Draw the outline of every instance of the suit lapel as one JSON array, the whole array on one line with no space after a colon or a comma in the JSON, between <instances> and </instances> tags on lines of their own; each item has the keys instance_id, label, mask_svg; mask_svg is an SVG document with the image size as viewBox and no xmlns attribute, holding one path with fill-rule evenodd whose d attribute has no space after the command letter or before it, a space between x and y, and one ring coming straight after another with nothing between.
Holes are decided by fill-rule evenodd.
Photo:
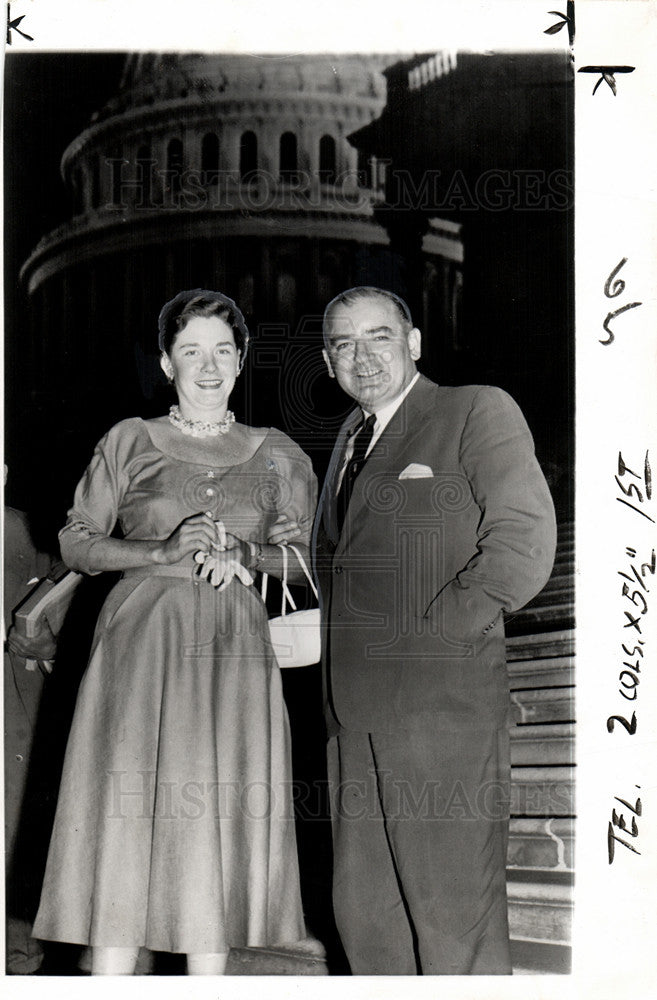
<instances>
[{"instance_id":1,"label":"suit lapel","mask_svg":"<svg viewBox=\"0 0 657 1000\"><path fill-rule=\"evenodd\" d=\"M415 436L425 433L427 417L435 406L434 394L437 386L421 374L419 379L405 398L376 442L369 455L363 473L368 472L370 477L379 473L384 473L393 466L398 458L411 443ZM336 546L340 549L344 548L347 538L346 525L356 519L364 507L366 500L362 481L360 477L356 480L349 504L349 518L345 524ZM333 537L337 537L337 523L335 515L335 479L334 477L332 494L333 500ZM346 433L339 454L343 457L346 440ZM350 423L350 428L354 426L357 420Z\"/></svg>"},{"instance_id":2,"label":"suit lapel","mask_svg":"<svg viewBox=\"0 0 657 1000\"><path fill-rule=\"evenodd\" d=\"M342 467L348 438L354 428L361 420L362 412L359 406L348 415L339 431L327 471L320 499L318 515L322 520L324 530L329 538L336 544L339 536L337 522L336 494L339 475Z\"/></svg>"}]
</instances>

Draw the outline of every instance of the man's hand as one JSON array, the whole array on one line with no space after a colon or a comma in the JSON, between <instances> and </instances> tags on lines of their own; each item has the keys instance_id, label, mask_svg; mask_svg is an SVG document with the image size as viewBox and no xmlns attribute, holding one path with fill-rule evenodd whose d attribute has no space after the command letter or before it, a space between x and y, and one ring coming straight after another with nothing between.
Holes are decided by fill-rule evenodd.
<instances>
[{"instance_id":1,"label":"man's hand","mask_svg":"<svg viewBox=\"0 0 657 1000\"><path fill-rule=\"evenodd\" d=\"M268 544L285 544L300 535L301 531L297 522L289 518L284 514L280 514L275 523L270 530L267 540Z\"/></svg>"},{"instance_id":2,"label":"man's hand","mask_svg":"<svg viewBox=\"0 0 657 1000\"><path fill-rule=\"evenodd\" d=\"M45 622L37 635L31 638L27 638L22 635L13 627L9 630L7 638L7 646L15 654L26 659L49 660L54 658L56 650L56 640L47 623Z\"/></svg>"}]
</instances>

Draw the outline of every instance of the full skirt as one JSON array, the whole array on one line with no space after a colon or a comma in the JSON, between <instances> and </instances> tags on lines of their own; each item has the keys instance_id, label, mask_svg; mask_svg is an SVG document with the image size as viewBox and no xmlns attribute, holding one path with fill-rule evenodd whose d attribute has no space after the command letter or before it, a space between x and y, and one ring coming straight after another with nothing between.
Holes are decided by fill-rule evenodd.
<instances>
[{"instance_id":1,"label":"full skirt","mask_svg":"<svg viewBox=\"0 0 657 1000\"><path fill-rule=\"evenodd\" d=\"M111 591L99 619L90 661L81 685L68 747L40 906L34 928L34 937L101 946L145 947L168 952L225 952L232 946L262 946L299 940L305 935L301 906L291 786L289 731L279 670L270 644L265 607L256 591L235 581L221 594L206 582L130 573Z\"/></svg>"}]
</instances>

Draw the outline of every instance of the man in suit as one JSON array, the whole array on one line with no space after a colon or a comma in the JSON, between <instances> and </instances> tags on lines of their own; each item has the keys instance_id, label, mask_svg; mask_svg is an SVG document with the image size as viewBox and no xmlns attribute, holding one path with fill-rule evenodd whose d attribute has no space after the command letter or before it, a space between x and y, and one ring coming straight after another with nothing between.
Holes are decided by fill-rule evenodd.
<instances>
[{"instance_id":1,"label":"man in suit","mask_svg":"<svg viewBox=\"0 0 657 1000\"><path fill-rule=\"evenodd\" d=\"M8 634L4 657L4 768L5 868L7 905L6 928L6 972L12 975L33 974L41 965L43 957L41 946L30 934L42 875L35 854L33 839L39 835L21 828L27 793L31 792L28 772L32 755L35 728L44 687L44 665L55 655L55 640L46 623L35 637L26 640L12 625L12 612L28 594L38 580L46 576L52 566L53 558L37 549L32 539L26 514L7 506L4 510L3 605L4 627ZM21 843L19 831L26 837L26 843Z\"/></svg>"},{"instance_id":2,"label":"man in suit","mask_svg":"<svg viewBox=\"0 0 657 1000\"><path fill-rule=\"evenodd\" d=\"M339 432L318 508L312 544L325 627L323 655L334 848L334 902L337 925L354 974L510 974L505 872L510 774L507 718L509 706L503 615L521 607L542 589L553 567L556 533L552 500L534 454L532 438L519 408L503 390L488 386L439 387L416 371L422 343L405 302L385 290L367 287L347 290L330 303L324 315L324 357L330 375L357 404Z\"/></svg>"}]
</instances>

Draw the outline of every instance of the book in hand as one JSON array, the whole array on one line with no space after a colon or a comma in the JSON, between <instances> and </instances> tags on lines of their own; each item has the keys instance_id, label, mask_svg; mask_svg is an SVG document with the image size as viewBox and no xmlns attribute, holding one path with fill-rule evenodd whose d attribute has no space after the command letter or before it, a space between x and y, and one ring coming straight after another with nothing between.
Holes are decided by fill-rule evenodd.
<instances>
[{"instance_id":1,"label":"book in hand","mask_svg":"<svg viewBox=\"0 0 657 1000\"><path fill-rule=\"evenodd\" d=\"M17 631L27 639L33 638L42 632L44 620L54 635L58 635L77 586L83 578L82 574L67 569L60 561L53 568L48 576L42 579L14 611L14 625Z\"/></svg>"}]
</instances>

